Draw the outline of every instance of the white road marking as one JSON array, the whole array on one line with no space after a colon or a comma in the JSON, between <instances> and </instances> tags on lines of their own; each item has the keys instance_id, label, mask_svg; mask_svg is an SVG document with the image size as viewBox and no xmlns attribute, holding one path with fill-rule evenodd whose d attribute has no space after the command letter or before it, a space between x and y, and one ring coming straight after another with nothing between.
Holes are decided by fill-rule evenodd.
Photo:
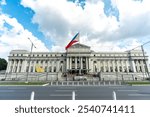
<instances>
[{"instance_id":1,"label":"white road marking","mask_svg":"<svg viewBox=\"0 0 150 117\"><path fill-rule=\"evenodd\" d=\"M17 90L28 89L26 87L8 87L7 89Z\"/></svg>"},{"instance_id":2,"label":"white road marking","mask_svg":"<svg viewBox=\"0 0 150 117\"><path fill-rule=\"evenodd\" d=\"M116 90L119 92L138 92L140 90Z\"/></svg>"},{"instance_id":3,"label":"white road marking","mask_svg":"<svg viewBox=\"0 0 150 117\"><path fill-rule=\"evenodd\" d=\"M15 92L15 90L0 90L0 93L8 93Z\"/></svg>"},{"instance_id":4,"label":"white road marking","mask_svg":"<svg viewBox=\"0 0 150 117\"><path fill-rule=\"evenodd\" d=\"M30 100L34 100L35 92L33 91L32 90Z\"/></svg>"},{"instance_id":5,"label":"white road marking","mask_svg":"<svg viewBox=\"0 0 150 117\"><path fill-rule=\"evenodd\" d=\"M69 97L73 95L71 94L51 94L50 96L60 97L65 96L67 97L68 95Z\"/></svg>"},{"instance_id":6,"label":"white road marking","mask_svg":"<svg viewBox=\"0 0 150 117\"><path fill-rule=\"evenodd\" d=\"M128 94L128 96L149 96L150 98L150 94Z\"/></svg>"},{"instance_id":7,"label":"white road marking","mask_svg":"<svg viewBox=\"0 0 150 117\"><path fill-rule=\"evenodd\" d=\"M57 92L69 92L76 91L78 90L54 90Z\"/></svg>"},{"instance_id":8,"label":"white road marking","mask_svg":"<svg viewBox=\"0 0 150 117\"><path fill-rule=\"evenodd\" d=\"M41 86L46 86L50 84L48 83L47 83Z\"/></svg>"}]
</instances>

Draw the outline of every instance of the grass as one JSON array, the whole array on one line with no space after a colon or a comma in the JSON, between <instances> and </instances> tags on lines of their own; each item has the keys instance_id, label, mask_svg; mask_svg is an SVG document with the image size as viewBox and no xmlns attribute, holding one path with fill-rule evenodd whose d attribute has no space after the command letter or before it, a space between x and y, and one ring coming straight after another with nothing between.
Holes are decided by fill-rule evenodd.
<instances>
[{"instance_id":1,"label":"grass","mask_svg":"<svg viewBox=\"0 0 150 117\"><path fill-rule=\"evenodd\" d=\"M150 85L150 81L130 81L125 83L128 83L126 84L133 85Z\"/></svg>"},{"instance_id":2,"label":"grass","mask_svg":"<svg viewBox=\"0 0 150 117\"><path fill-rule=\"evenodd\" d=\"M46 83L47 82L27 82L29 83L21 82L0 82L0 85L42 85Z\"/></svg>"}]
</instances>

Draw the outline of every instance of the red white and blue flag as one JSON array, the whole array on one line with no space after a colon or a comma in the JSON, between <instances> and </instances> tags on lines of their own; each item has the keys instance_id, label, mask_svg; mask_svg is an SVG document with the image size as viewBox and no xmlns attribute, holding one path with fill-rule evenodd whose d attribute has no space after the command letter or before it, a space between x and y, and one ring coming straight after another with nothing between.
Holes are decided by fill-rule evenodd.
<instances>
[{"instance_id":1,"label":"red white and blue flag","mask_svg":"<svg viewBox=\"0 0 150 117\"><path fill-rule=\"evenodd\" d=\"M69 43L65 48L66 50L74 44L74 43L79 42L79 32L78 32Z\"/></svg>"}]
</instances>

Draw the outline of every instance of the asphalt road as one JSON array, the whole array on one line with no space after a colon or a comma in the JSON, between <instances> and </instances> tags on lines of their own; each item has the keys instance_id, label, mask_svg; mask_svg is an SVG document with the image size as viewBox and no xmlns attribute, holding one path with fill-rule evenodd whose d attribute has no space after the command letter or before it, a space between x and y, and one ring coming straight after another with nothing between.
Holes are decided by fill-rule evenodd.
<instances>
[{"instance_id":1,"label":"asphalt road","mask_svg":"<svg viewBox=\"0 0 150 117\"><path fill-rule=\"evenodd\" d=\"M33 96L35 100L72 100L72 93L74 90L75 94L75 99L78 100L112 100L113 98L113 90L116 94L116 99L119 100L150 100L150 86L93 86L95 87L91 86L0 86L0 100L30 100L31 98L31 93L34 92L34 96L32 95Z\"/></svg>"}]
</instances>

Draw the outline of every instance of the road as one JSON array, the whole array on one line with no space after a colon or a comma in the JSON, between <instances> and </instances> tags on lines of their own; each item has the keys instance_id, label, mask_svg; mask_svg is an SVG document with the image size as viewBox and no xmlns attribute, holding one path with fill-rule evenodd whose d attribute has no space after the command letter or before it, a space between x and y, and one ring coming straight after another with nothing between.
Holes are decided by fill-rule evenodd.
<instances>
[{"instance_id":1,"label":"road","mask_svg":"<svg viewBox=\"0 0 150 117\"><path fill-rule=\"evenodd\" d=\"M72 91L76 92L75 93L75 99L78 100L112 100L113 98L113 90L116 94L116 99L119 100L150 100L150 86L51 86L47 85L49 86L0 86L0 100L30 100L31 94L31 92L34 92L35 95L33 96L35 100L72 100Z\"/></svg>"}]
</instances>

